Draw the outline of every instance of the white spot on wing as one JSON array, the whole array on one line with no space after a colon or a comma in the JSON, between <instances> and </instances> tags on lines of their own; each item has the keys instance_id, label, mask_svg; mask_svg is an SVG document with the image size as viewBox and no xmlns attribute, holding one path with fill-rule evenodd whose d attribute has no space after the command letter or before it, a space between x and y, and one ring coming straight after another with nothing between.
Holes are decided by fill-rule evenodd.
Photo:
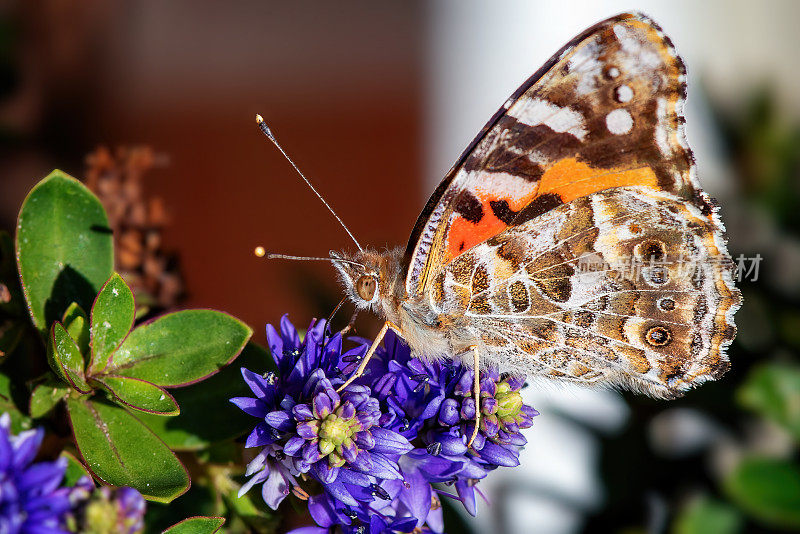
<instances>
[{"instance_id":1,"label":"white spot on wing","mask_svg":"<svg viewBox=\"0 0 800 534\"><path fill-rule=\"evenodd\" d=\"M560 107L546 100L523 98L510 108L508 114L521 122L530 126L545 125L558 133L570 133L580 140L584 139L587 134L582 114L567 107Z\"/></svg>"},{"instance_id":2,"label":"white spot on wing","mask_svg":"<svg viewBox=\"0 0 800 534\"><path fill-rule=\"evenodd\" d=\"M633 120L629 112L623 109L617 109L610 112L606 117L606 126L611 133L617 135L626 134L631 131L633 124Z\"/></svg>"},{"instance_id":3,"label":"white spot on wing","mask_svg":"<svg viewBox=\"0 0 800 534\"><path fill-rule=\"evenodd\" d=\"M482 172L480 180L475 180L475 193L479 194L490 194L510 198L520 198L532 193L538 187L537 183L531 182L509 173L501 172Z\"/></svg>"},{"instance_id":4,"label":"white spot on wing","mask_svg":"<svg viewBox=\"0 0 800 534\"><path fill-rule=\"evenodd\" d=\"M615 97L617 101L622 103L630 101L633 97L634 93L631 87L627 85L622 85L617 87L615 91Z\"/></svg>"},{"instance_id":5,"label":"white spot on wing","mask_svg":"<svg viewBox=\"0 0 800 534\"><path fill-rule=\"evenodd\" d=\"M655 141L661 153L666 157L672 156L672 148L669 142L669 136L667 126L667 100L663 98L659 98L657 101L656 116Z\"/></svg>"}]
</instances>

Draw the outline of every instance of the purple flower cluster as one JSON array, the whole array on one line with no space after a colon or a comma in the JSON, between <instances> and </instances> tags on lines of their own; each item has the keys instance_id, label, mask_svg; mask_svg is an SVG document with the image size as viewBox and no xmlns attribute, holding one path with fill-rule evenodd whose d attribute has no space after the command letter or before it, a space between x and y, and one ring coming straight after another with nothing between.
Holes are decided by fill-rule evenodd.
<instances>
[{"instance_id":1,"label":"purple flower cluster","mask_svg":"<svg viewBox=\"0 0 800 534\"><path fill-rule=\"evenodd\" d=\"M294 534L321 534L336 530L344 533L443 532L441 496L460 500L471 514L476 514L476 482L498 467L518 465L519 451L526 442L519 429L528 428L537 412L523 403L519 391L523 381L493 372L482 372L480 406L476 406L472 396L473 371L455 362L427 363L411 358L409 348L390 332L362 376L340 392L336 391L364 357L370 341L354 337L357 347L342 353L342 336L325 337L325 321L313 322L303 340L284 315L278 333L270 324L266 333L277 371L262 376L243 369L243 376L256 398L242 397L231 400L245 412L260 419L245 445L262 449L247 467L248 482L242 487L242 494L257 484L262 484L262 497L274 509L292 491L302 496L310 494L309 510L318 527L299 528ZM302 473L320 483L321 492L299 487ZM468 448L477 409L481 411L481 424L475 442Z\"/></svg>"},{"instance_id":2,"label":"purple flower cluster","mask_svg":"<svg viewBox=\"0 0 800 534\"><path fill-rule=\"evenodd\" d=\"M122 487L114 489L104 486L97 488L89 477L82 477L72 489L71 496L73 507L72 515L73 529L78 532L125 534L140 534L145 531L144 518L146 510L146 503L142 495L135 489L128 487Z\"/></svg>"},{"instance_id":3,"label":"purple flower cluster","mask_svg":"<svg viewBox=\"0 0 800 534\"><path fill-rule=\"evenodd\" d=\"M25 431L16 436L11 434L9 414L3 414L0 418L0 532L5 534L34 533L68 534L65 525L67 515L71 509L70 488L61 486L67 466L66 460L62 458L53 462L33 462L44 436L44 430L38 429Z\"/></svg>"}]
</instances>

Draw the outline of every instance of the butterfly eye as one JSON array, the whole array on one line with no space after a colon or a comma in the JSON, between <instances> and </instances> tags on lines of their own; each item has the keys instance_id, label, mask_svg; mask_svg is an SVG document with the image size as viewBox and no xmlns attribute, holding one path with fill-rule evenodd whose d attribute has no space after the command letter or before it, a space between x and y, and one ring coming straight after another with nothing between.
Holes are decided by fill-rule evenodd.
<instances>
[{"instance_id":1,"label":"butterfly eye","mask_svg":"<svg viewBox=\"0 0 800 534\"><path fill-rule=\"evenodd\" d=\"M376 289L376 283L375 279L371 276L367 275L362 275L356 283L356 290L358 294L362 299L366 301L370 301L373 299Z\"/></svg>"}]
</instances>

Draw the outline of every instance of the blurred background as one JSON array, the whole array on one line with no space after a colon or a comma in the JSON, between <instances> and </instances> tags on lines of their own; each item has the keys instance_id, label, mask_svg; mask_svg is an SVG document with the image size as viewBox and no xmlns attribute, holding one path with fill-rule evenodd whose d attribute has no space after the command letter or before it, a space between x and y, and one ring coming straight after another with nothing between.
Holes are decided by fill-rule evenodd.
<instances>
[{"instance_id":1,"label":"blurred background","mask_svg":"<svg viewBox=\"0 0 800 534\"><path fill-rule=\"evenodd\" d=\"M362 242L376 248L404 245L424 201L461 151L508 95L571 37L597 21L633 7L651 15L673 39L689 70L687 127L704 187L721 201L733 257L762 255L758 277L740 283L745 302L737 317L740 334L731 350L732 370L722 379L669 404L615 392L579 389L532 381L524 394L542 414L529 431L521 467L492 475L481 485L493 505L480 507L478 519L451 515L447 532L534 533L609 532L764 532L800 530L800 368L800 31L800 3L793 1L640 1L482 2L478 0L297 2L152 2L43 0L0 3L0 229L13 229L20 204L30 187L56 167L84 180L105 202L116 231L119 268L136 287L139 301L155 308L214 307L241 317L263 335L263 326L288 311L298 325L330 311L341 296L329 265L269 262L253 257L254 246L288 254L325 255L332 249L353 248L346 235L256 128L253 115L261 113L289 153ZM362 317L358 330L369 335L375 326Z\"/></svg>"}]
</instances>

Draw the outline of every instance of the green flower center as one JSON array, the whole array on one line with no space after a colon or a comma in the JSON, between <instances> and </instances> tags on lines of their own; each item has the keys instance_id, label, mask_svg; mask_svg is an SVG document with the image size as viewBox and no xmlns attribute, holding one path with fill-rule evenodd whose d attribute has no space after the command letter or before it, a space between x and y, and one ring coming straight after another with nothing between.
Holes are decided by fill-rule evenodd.
<instances>
[{"instance_id":1,"label":"green flower center","mask_svg":"<svg viewBox=\"0 0 800 534\"><path fill-rule=\"evenodd\" d=\"M509 419L516 419L520 414L523 403L522 397L519 391L513 391L505 380L498 385L495 397L497 404L497 410L496 415L500 420Z\"/></svg>"},{"instance_id":2,"label":"green flower center","mask_svg":"<svg viewBox=\"0 0 800 534\"><path fill-rule=\"evenodd\" d=\"M353 436L362 429L361 424L355 416L348 419L343 418L338 413L341 409L331 413L319 422L318 445L320 452L323 457L327 456L330 467L342 467L346 462L343 457L343 447L354 447Z\"/></svg>"}]
</instances>

